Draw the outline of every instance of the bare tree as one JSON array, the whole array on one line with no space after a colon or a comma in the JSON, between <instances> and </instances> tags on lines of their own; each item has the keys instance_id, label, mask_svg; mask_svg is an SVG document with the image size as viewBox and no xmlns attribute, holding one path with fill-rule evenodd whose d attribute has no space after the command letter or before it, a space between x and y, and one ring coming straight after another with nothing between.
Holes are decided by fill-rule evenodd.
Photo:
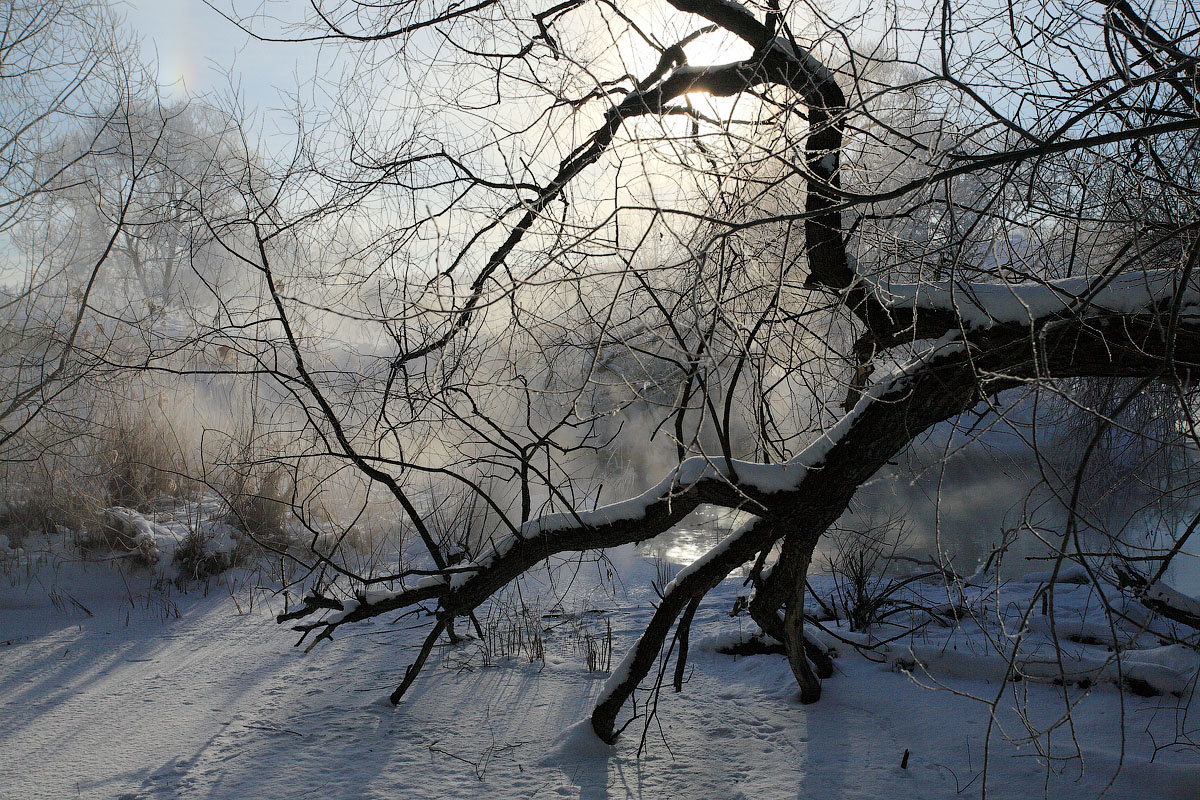
<instances>
[{"instance_id":1,"label":"bare tree","mask_svg":"<svg viewBox=\"0 0 1200 800\"><path fill-rule=\"evenodd\" d=\"M133 96L146 89L146 81L117 17L107 3L65 0L46 3L8 2L0 5L0 105L3 109L0 142L4 173L0 176L0 234L3 238L5 277L2 307L6 345L2 366L5 387L0 396L0 447L6 446L60 397L101 366L109 337L101 334L93 307L105 268L117 245L145 171L145 162L134 161L129 178L107 198L110 219L95 241L82 248L78 229L46 212L60 197L76 190L82 165L100 157L106 146L100 137L121 119ZM75 143L68 151L62 144L69 138Z\"/></svg>"},{"instance_id":2,"label":"bare tree","mask_svg":"<svg viewBox=\"0 0 1200 800\"><path fill-rule=\"evenodd\" d=\"M1194 164L1197 130L1196 8L1090 2L985 4L840 19L817 5L670 0L664 7L578 0L535 7L488 1L439 11L420 3L314 3L315 17L266 36L336 40L365 70L340 95L353 126L300 155L265 198L246 203L244 264L261 274L267 301L257 319L277 327L283 360L263 367L299 403L316 450L352 466L388 493L428 550L428 562L400 572L359 574L334 562L300 607L279 617L319 643L343 625L432 602L437 618L393 700L411 687L439 636L506 585L553 554L591 552L660 535L703 503L747 512L751 519L670 581L648 626L613 673L591 716L596 734L611 743L623 728L621 711L652 669L682 614L682 641L696 604L739 565L753 563L752 618L783 643L805 702L817 700L827 660L803 629L805 582L817 543L843 514L858 488L930 428L967 412L1006 415L1002 392L1060 396L1098 422L1061 481L1069 519L1052 552L1099 571L1113 562L1080 543L1085 477L1105 435L1131 426L1125 413L1157 386L1157 443L1177 453L1194 439L1192 371L1200 365ZM430 480L477 494L486 519L453 556L419 509ZM352 325L372 347L354 371L329 364L319 336ZM1152 568L1139 590L1149 599L1195 526L1138 556ZM612 479L612 452L646 454L624 481ZM1080 385L1123 392L1116 401L1090 402ZM298 263L296 243L320 244L322 259ZM1191 482L1166 480L1156 491L1185 498ZM405 85L381 91L399 73Z\"/></svg>"},{"instance_id":3,"label":"bare tree","mask_svg":"<svg viewBox=\"0 0 1200 800\"><path fill-rule=\"evenodd\" d=\"M79 233L84 247L88 236L99 242L114 225L122 189L136 180L138 186L124 215L108 278L103 287L112 313L128 318L132 309L141 316L154 311L200 306L211 300L212 292L204 290L204 283L219 284L222 278L206 248L209 238L203 219L219 220L244 173L242 130L232 115L199 101L165 103L153 96L134 98L131 107L120 115L100 122L98 131L86 131L65 137L61 146L75 164L64 174L70 188L53 193L51 214ZM79 159L73 152L78 147L92 152L91 158Z\"/></svg>"},{"instance_id":4,"label":"bare tree","mask_svg":"<svg viewBox=\"0 0 1200 800\"><path fill-rule=\"evenodd\" d=\"M53 3L0 3L0 104L3 108L5 170L0 178L0 250L5 268L0 307L4 351L0 358L0 478L29 530L96 529L102 510L114 504L135 506L185 486L189 477L203 478L190 436L201 436L197 419L169 420L167 411L181 371L230 371L221 353L230 349L231 336L212 344L203 337L220 311L246 304L240 293L250 283L224 273L230 259L212 235L257 167L240 122L209 104L164 102L117 10L107 1L64 0Z\"/></svg>"}]
</instances>

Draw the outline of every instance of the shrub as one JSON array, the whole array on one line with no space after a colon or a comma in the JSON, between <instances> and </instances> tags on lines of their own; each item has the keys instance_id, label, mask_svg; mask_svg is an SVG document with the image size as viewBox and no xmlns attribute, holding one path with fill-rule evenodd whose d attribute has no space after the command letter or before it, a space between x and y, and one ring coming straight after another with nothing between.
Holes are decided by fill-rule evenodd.
<instances>
[{"instance_id":1,"label":"shrub","mask_svg":"<svg viewBox=\"0 0 1200 800\"><path fill-rule=\"evenodd\" d=\"M292 508L290 498L294 485L284 467L274 463L260 478L256 473L260 471L255 469L239 474L235 472L230 486L224 494L229 509L225 517L226 522L239 531L246 533L254 542L263 547L278 550L286 549L293 542L287 524Z\"/></svg>"},{"instance_id":2,"label":"shrub","mask_svg":"<svg viewBox=\"0 0 1200 800\"><path fill-rule=\"evenodd\" d=\"M895 566L896 559L908 539L909 529L902 517L892 516L883 519L867 518L860 527L834 527L830 551L826 554L827 568L834 585L832 604L835 613L839 610L844 613L852 631L865 630L888 615L885 609L895 605L895 594L910 581L888 577Z\"/></svg>"},{"instance_id":3,"label":"shrub","mask_svg":"<svg viewBox=\"0 0 1200 800\"><path fill-rule=\"evenodd\" d=\"M203 580L223 572L246 561L248 557L248 548L244 539L228 524L218 521L207 521L191 527L176 549L173 562L177 566L180 580Z\"/></svg>"}]
</instances>

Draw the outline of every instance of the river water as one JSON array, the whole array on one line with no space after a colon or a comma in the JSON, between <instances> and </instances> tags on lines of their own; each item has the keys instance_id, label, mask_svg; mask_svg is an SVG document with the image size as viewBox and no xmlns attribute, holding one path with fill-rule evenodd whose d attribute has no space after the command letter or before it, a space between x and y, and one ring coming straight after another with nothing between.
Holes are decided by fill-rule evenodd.
<instances>
[{"instance_id":1,"label":"river water","mask_svg":"<svg viewBox=\"0 0 1200 800\"><path fill-rule=\"evenodd\" d=\"M999 565L1001 578L1015 578L1030 572L1049 569L1063 542L1068 517L1063 490L1056 491L1044 477L1047 470L1030 453L963 450L946 459L944 446L917 447L903 462L884 470L860 489L847 512L817 546L812 571L817 574L828 572L831 559L837 558L838 542L863 533L885 540L886 549L915 559L938 559L963 575L971 575L997 546L1006 545ZM1088 523L1079 524L1078 542L1094 566L1109 549L1109 533L1119 531L1127 553L1151 552L1168 544L1185 529L1195 510L1166 513L1150 504L1151 494L1131 483L1089 508ZM703 505L673 529L641 546L642 553L675 565L688 565L714 546L745 518L741 512ZM1200 530L1174 561L1168 577L1181 592L1200 594ZM915 568L910 564L893 564L888 574L902 574ZM1065 543L1068 554L1074 552L1074 541ZM750 565L744 565L739 574L746 574Z\"/></svg>"}]
</instances>

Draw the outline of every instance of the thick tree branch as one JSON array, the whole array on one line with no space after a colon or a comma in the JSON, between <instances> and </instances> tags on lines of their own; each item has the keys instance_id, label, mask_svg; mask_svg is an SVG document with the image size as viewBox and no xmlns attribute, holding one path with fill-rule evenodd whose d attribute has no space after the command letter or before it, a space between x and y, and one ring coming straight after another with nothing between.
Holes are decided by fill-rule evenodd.
<instances>
[{"instance_id":1,"label":"thick tree branch","mask_svg":"<svg viewBox=\"0 0 1200 800\"><path fill-rule=\"evenodd\" d=\"M1125 314L1110 312L1063 317L1053 311L1027 325L1007 323L968 332L964 338L946 341L867 391L852 412L797 458L781 466L688 459L652 490L637 498L584 513L551 515L525 524L520 536L498 542L490 554L451 576L430 578L402 592L364 594L325 619L297 627L326 637L338 626L437 598L444 612L463 616L519 575L553 554L599 549L649 539L672 526L703 501L753 511L760 521L739 530L677 579L652 622L598 706L594 726L603 739L613 739L617 712L645 674L649 650L660 645L678 614L689 601L786 534L801 554L842 514L858 487L925 429L973 406L982 398L1030 381L1081 376L1159 376L1181 369L1200 369L1200 325L1184 314L1172 344L1166 340L1164 313L1153 308ZM329 598L311 597L292 619L329 608Z\"/></svg>"}]
</instances>

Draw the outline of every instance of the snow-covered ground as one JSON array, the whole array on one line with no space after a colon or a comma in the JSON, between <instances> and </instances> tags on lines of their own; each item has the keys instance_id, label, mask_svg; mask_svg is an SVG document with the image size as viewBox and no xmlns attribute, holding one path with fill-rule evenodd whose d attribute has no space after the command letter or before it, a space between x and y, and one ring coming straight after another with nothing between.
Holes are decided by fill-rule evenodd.
<instances>
[{"instance_id":1,"label":"snow-covered ground","mask_svg":"<svg viewBox=\"0 0 1200 800\"><path fill-rule=\"evenodd\" d=\"M1088 585L1057 584L1052 616L1067 647L1068 673L1091 676L1068 685L1038 680L1006 681L1006 665L987 648L987 625L933 626L892 643L875 664L844 643L821 702L802 707L787 662L779 655L726 656L717 649L754 631L752 622L728 614L743 585L731 580L708 596L694 622L688 678L682 695L665 688L642 748L642 719L633 722L614 748L600 744L587 726L571 727L586 716L607 675L587 669L587 640L602 648L611 627L615 664L650 614L655 566L626 547L607 565L560 570L553 584L531 580L521 588L531 613L521 618L517 599L492 612L492 626L516 655L485 658L477 641L441 647L400 707L387 702L423 634L412 617L356 626L305 655L291 630L273 623L283 601L260 591L251 608L249 588L266 576L235 572L186 589L116 562L85 564L26 558L0 575L0 798L390 798L402 797L573 798L940 798L981 796L986 764L988 798L1044 797L1194 798L1200 795L1200 750L1170 743L1200 733L1200 723L1182 710L1196 687L1197 652L1184 647L1164 648L1154 632L1117 633L1126 649L1122 675L1141 657L1141 677L1178 695L1143 697L1118 689L1116 668L1104 643L1113 639ZM1038 585L1036 577L977 593L976 607L1011 623ZM1021 670L1036 678L1046 662L1049 619L1036 608L1023 627ZM531 661L521 619L533 619L545 656ZM1010 744L1063 718L1068 702L1072 719L1033 740ZM987 702L1000 700L993 719Z\"/></svg>"}]
</instances>

